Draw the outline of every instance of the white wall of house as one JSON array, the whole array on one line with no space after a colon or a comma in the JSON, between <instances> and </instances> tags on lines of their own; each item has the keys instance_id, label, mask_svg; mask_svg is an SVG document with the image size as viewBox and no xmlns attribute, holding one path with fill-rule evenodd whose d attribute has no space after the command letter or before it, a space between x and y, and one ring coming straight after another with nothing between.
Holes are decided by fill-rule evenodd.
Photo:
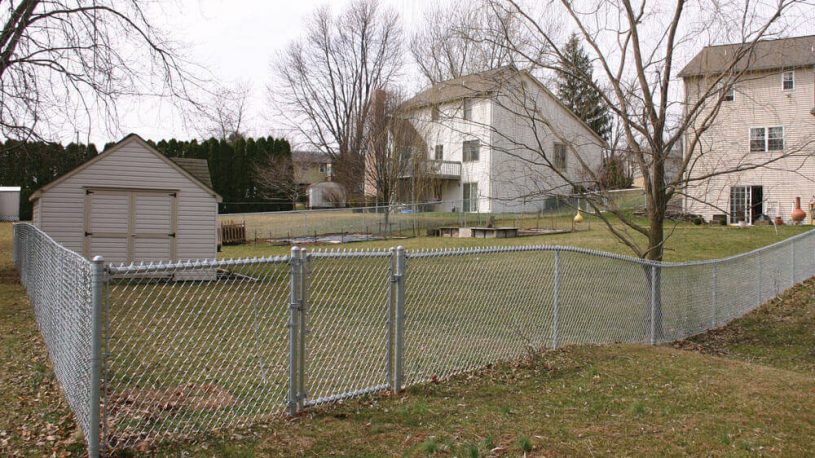
<instances>
[{"instance_id":1,"label":"white wall of house","mask_svg":"<svg viewBox=\"0 0 815 458\"><path fill-rule=\"evenodd\" d=\"M784 90L782 86L782 70L749 73L735 84L735 100L723 102L715 122L709 130L702 135L700 145L691 152L690 136L686 137L686 155L693 154L692 168L688 171L691 182L687 190L689 196L685 202L686 212L699 214L709 221L714 215L729 212L731 188L737 186L761 186L763 193L762 212L772 218L779 214L785 222L789 222L795 197L801 197L803 208L815 197L815 117L811 112L815 106L815 74L812 67L794 69L794 90ZM784 151L750 152L750 129L754 127L777 127L784 127ZM701 77L685 79L686 98L689 104L695 103L702 91L709 85L709 81ZM718 171L759 164L777 158L782 158L770 165L698 181L693 179Z\"/></svg>"},{"instance_id":2,"label":"white wall of house","mask_svg":"<svg viewBox=\"0 0 815 458\"><path fill-rule=\"evenodd\" d=\"M460 210L464 186L468 183L477 183L479 197L478 212L527 212L542 209L547 195L572 193L572 188L549 168L542 164L540 153L542 147L546 154L551 154L554 143L568 143L575 149L567 148L566 161L566 173L576 182L585 174L585 165L596 172L601 167L603 142L553 96L528 77L524 76L527 91L523 97L514 87L505 90L512 95L473 98L473 114L471 122L463 120L462 101L458 100L439 105L439 120L432 121L432 109L427 107L414 111L411 119L427 143L429 158L434 158L435 145L443 145L444 160L462 162L461 181L446 181L439 197L444 203L438 206L438 211ZM479 161L463 162L463 141L477 139L481 142ZM534 126L524 114L529 109L537 110L538 116L548 120L550 128ZM581 156L582 162L576 157L575 150ZM535 138L543 140L540 145Z\"/></svg>"},{"instance_id":3,"label":"white wall of house","mask_svg":"<svg viewBox=\"0 0 815 458\"><path fill-rule=\"evenodd\" d=\"M477 208L479 212L492 212L489 196L491 195L490 170L491 150L490 146L491 136L492 102L487 98L473 98L472 103L472 118L469 122L463 119L462 101L459 100L439 105L439 121L432 121L432 111L430 107L415 110L411 116L411 121L426 141L428 148L428 158L434 159L435 145L443 145L443 161L462 162L461 181L449 180L444 183L440 197L443 203L438 206L437 211L461 210L463 195L463 184L468 183L477 183L479 202ZM480 144L478 161L463 161L463 149L464 141L478 140Z\"/></svg>"},{"instance_id":4,"label":"white wall of house","mask_svg":"<svg viewBox=\"0 0 815 458\"><path fill-rule=\"evenodd\" d=\"M566 152L565 168L560 171L573 182L585 182L588 188L594 181L586 169L596 172L601 168L603 143L587 126L560 103L555 96L529 77L523 76L524 87L510 87L494 101L492 143L493 147L492 180L494 207L497 212L535 211L543 208L545 199L554 195L567 195L573 192L572 186L545 164L544 156L553 162L555 143L564 144Z\"/></svg>"},{"instance_id":5,"label":"white wall of house","mask_svg":"<svg viewBox=\"0 0 815 458\"><path fill-rule=\"evenodd\" d=\"M111 189L100 194L97 204L98 212L91 217L97 231L119 232L123 228L127 229L129 189L134 192L155 190L177 190L175 201L176 213L175 259L215 258L216 254L217 197L193 181L167 161L159 157L136 136L125 140L104 156L49 188L44 189L34 203L34 223L57 241L70 249L87 256L104 255L107 262L148 261L168 260L169 255L150 249L146 241L141 249L138 244L131 260L127 258L127 252L112 244L126 244L126 240L118 241L111 240L108 246L99 245L98 250L108 250L102 253L92 246L89 253L85 232L87 189ZM169 210L162 195L148 192L142 192L135 195L134 225L138 231L145 226L162 221L168 226Z\"/></svg>"}]
</instances>

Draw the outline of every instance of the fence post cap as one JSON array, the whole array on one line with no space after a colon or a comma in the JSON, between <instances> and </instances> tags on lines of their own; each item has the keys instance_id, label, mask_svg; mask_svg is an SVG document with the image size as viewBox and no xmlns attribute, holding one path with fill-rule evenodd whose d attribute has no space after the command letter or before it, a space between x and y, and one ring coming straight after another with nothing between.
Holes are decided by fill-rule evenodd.
<instances>
[{"instance_id":1,"label":"fence post cap","mask_svg":"<svg viewBox=\"0 0 815 458\"><path fill-rule=\"evenodd\" d=\"M104 263L104 257L100 255L99 255L92 257L92 262L97 263Z\"/></svg>"}]
</instances>

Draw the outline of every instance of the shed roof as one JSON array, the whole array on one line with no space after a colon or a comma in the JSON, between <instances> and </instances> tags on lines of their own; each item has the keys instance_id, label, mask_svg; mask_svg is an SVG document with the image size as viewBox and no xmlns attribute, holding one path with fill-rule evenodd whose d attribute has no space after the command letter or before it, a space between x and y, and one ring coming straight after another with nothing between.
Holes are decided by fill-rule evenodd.
<instances>
[{"instance_id":1,"label":"shed roof","mask_svg":"<svg viewBox=\"0 0 815 458\"><path fill-rule=\"evenodd\" d=\"M732 71L739 72L747 70L753 71L803 67L815 65L815 35L758 41L753 48L736 64ZM683 78L721 73L727 70L739 50L751 46L751 42L735 44L708 46L704 48L677 74Z\"/></svg>"},{"instance_id":2,"label":"shed roof","mask_svg":"<svg viewBox=\"0 0 815 458\"><path fill-rule=\"evenodd\" d=\"M191 173L172 160L168 158L149 144L137 134L131 133L115 144L96 156L71 170L44 186L35 191L28 199L32 202L40 198L43 193L93 164L107 157L122 147L122 146L131 142L137 142L143 146L149 151L154 154L176 170L206 191L214 196L218 202L222 202L222 197L212 189L211 184L204 183Z\"/></svg>"},{"instance_id":3,"label":"shed roof","mask_svg":"<svg viewBox=\"0 0 815 458\"><path fill-rule=\"evenodd\" d=\"M21 187L17 186L0 186L0 192L19 192L21 191Z\"/></svg>"},{"instance_id":4,"label":"shed roof","mask_svg":"<svg viewBox=\"0 0 815 458\"><path fill-rule=\"evenodd\" d=\"M212 184L211 177L208 166L208 161L205 159L192 158L172 157L171 160L194 177L203 184L212 189Z\"/></svg>"}]
</instances>

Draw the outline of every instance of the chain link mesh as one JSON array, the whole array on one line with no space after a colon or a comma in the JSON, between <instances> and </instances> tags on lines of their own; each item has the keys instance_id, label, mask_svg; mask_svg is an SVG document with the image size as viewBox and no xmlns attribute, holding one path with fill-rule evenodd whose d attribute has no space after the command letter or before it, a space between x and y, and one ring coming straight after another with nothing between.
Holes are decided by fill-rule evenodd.
<instances>
[{"instance_id":1,"label":"chain link mesh","mask_svg":"<svg viewBox=\"0 0 815 458\"><path fill-rule=\"evenodd\" d=\"M367 391L374 391L388 388L388 346L389 318L388 287L390 279L390 253L386 251L357 252L353 251L318 251L309 255L307 264L308 292L306 311L306 349L305 387L308 404L330 401Z\"/></svg>"},{"instance_id":2,"label":"chain link mesh","mask_svg":"<svg viewBox=\"0 0 815 458\"><path fill-rule=\"evenodd\" d=\"M29 224L15 224L13 228L14 236L14 255L15 264L34 310L36 321L48 351L55 375L63 391L66 400L86 438L90 431L91 385L92 331L92 283L93 267L91 263L79 255L61 246L47 235Z\"/></svg>"},{"instance_id":3,"label":"chain link mesh","mask_svg":"<svg viewBox=\"0 0 815 458\"><path fill-rule=\"evenodd\" d=\"M262 259L179 263L167 265L121 266L110 268L107 336L106 407L108 447L112 449L131 447L143 441L183 438L194 433L247 425L261 417L280 413L285 406L288 383L288 333L287 329L289 282L288 256Z\"/></svg>"},{"instance_id":4,"label":"chain link mesh","mask_svg":"<svg viewBox=\"0 0 815 458\"><path fill-rule=\"evenodd\" d=\"M446 376L484 366L497 360L515 358L530 350L536 350L546 346L550 339L553 285L552 272L553 252L533 252L506 250L479 250L445 250L408 253L405 308L405 381L408 385L433 378Z\"/></svg>"},{"instance_id":5,"label":"chain link mesh","mask_svg":"<svg viewBox=\"0 0 815 458\"><path fill-rule=\"evenodd\" d=\"M728 323L815 274L815 234L814 230L752 252L715 261L660 263L570 247L528 246L408 251L402 259L402 251L292 251L292 256L214 261L108 266L105 309L102 431L107 451L131 448L144 441L184 438L209 431L243 427L264 418L307 406L445 377L543 349L581 343L659 343L681 339ZM63 248L33 226L18 223L15 232L14 259L31 300L57 376L81 428L89 430L92 285L92 263Z\"/></svg>"}]
</instances>

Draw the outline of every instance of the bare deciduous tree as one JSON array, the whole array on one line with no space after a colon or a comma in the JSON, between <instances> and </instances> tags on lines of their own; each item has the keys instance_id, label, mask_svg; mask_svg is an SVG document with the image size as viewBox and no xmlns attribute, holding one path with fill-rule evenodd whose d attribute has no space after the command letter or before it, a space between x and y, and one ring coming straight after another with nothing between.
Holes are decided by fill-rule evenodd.
<instances>
[{"instance_id":1,"label":"bare deciduous tree","mask_svg":"<svg viewBox=\"0 0 815 458\"><path fill-rule=\"evenodd\" d=\"M367 127L369 144L366 150L365 171L365 179L366 195L374 200L377 205L388 205L394 203L399 190L399 183L409 174L413 174L417 164L409 159L424 157L424 154L416 154L426 150L427 146L410 121L401 116L400 109L405 98L396 90L390 91L380 90L374 96Z\"/></svg>"},{"instance_id":2,"label":"bare deciduous tree","mask_svg":"<svg viewBox=\"0 0 815 458\"><path fill-rule=\"evenodd\" d=\"M316 10L308 24L305 37L291 44L279 57L275 65L277 79L269 88L269 94L281 117L289 120L291 128L317 149L329 154L334 163L337 179L353 195L362 194L365 150L368 143L366 126L373 94L377 90L388 86L400 70L402 62L401 49L402 34L398 14L382 7L377 0L355 0L340 14L335 17L327 7Z\"/></svg>"},{"instance_id":3,"label":"bare deciduous tree","mask_svg":"<svg viewBox=\"0 0 815 458\"><path fill-rule=\"evenodd\" d=\"M458 0L427 11L424 16L423 27L413 33L410 43L410 51L423 76L431 83L439 82L512 64L518 66L523 66L526 61L524 55L535 55L541 51L532 46L540 44L527 39L524 28L519 27L518 18L507 10L499 12L482 1L466 1ZM522 47L523 53L514 52L513 46Z\"/></svg>"},{"instance_id":4,"label":"bare deciduous tree","mask_svg":"<svg viewBox=\"0 0 815 458\"><path fill-rule=\"evenodd\" d=\"M222 86L212 93L209 100L201 109L200 115L203 128L200 133L204 136L227 140L231 140L244 135L243 128L247 114L247 106L251 88L247 83L240 83L232 87Z\"/></svg>"},{"instance_id":5,"label":"bare deciduous tree","mask_svg":"<svg viewBox=\"0 0 815 458\"><path fill-rule=\"evenodd\" d=\"M99 114L110 123L107 128L114 129L117 118L117 102L128 96L153 96L178 98L192 103L191 86L202 81L187 71L188 63L183 60L176 48L151 21L142 0L99 0L92 2L77 0L23 0L18 2L5 2L0 7L2 26L0 33L0 134L19 139L51 137L66 124L85 131Z\"/></svg>"},{"instance_id":6,"label":"bare deciduous tree","mask_svg":"<svg viewBox=\"0 0 815 458\"><path fill-rule=\"evenodd\" d=\"M281 195L285 196L292 204L293 209L303 199L305 192L303 185L297 181L295 171L295 164L290 154L285 156L270 156L263 162L255 165L253 169L253 174L263 196L267 198L277 198Z\"/></svg>"},{"instance_id":7,"label":"bare deciduous tree","mask_svg":"<svg viewBox=\"0 0 815 458\"><path fill-rule=\"evenodd\" d=\"M684 140L688 151L696 151L702 137L716 121L727 87L745 77L751 57L759 41L782 33L801 1L785 0L759 5L737 2L697 2L677 0L672 3L624 0L551 1L541 11L515 0L494 0L489 3L497 16L510 15L521 18L520 26L535 38L546 52L539 55L526 54L523 46L514 43L509 29L505 34L511 51L521 54L539 71L564 71L565 28L573 29L581 36L599 74L597 79L583 82L596 89L612 112L622 134L626 156L636 163L644 182L647 220L644 224L628 213L613 207L604 212L608 197L595 168L584 166L579 179L559 171L550 160L551 139L567 145L569 154L580 164L587 164L579 145L549 121L540 107L525 99L525 91L515 91L513 103L506 105L520 121L547 132L523 141L502 133L512 146L508 153L545 166L576 190L585 190L582 196L612 233L638 256L653 260L662 260L664 251L666 210L671 199L683 193L688 183L688 172L693 166L693 155L686 155L673 177L666 174L666 165L671 159L675 147ZM680 50L695 52L699 50L701 37L738 43L721 64L721 71L704 80L697 97L682 101L676 89ZM801 149L789 148L782 155L746 161L696 176L695 180L761 167L799 153Z\"/></svg>"}]
</instances>

